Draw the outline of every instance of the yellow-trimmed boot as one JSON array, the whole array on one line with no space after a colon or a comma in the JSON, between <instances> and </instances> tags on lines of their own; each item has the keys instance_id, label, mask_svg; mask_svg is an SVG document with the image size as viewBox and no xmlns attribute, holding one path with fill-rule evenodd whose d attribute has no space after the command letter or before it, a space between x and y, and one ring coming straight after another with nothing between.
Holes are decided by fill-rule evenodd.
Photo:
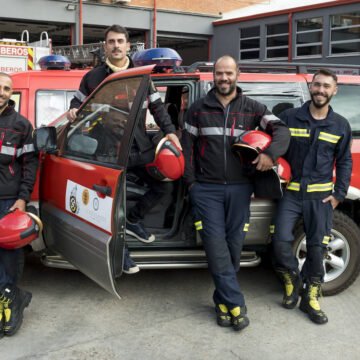
<instances>
[{"instance_id":1,"label":"yellow-trimmed boot","mask_svg":"<svg viewBox=\"0 0 360 360\"><path fill-rule=\"evenodd\" d=\"M32 298L32 294L13 285L9 285L2 290L0 294L0 301L3 307L4 327L4 334L7 336L11 336L15 334L21 326L23 319L23 313L24 309L28 306Z\"/></svg>"},{"instance_id":2,"label":"yellow-trimmed boot","mask_svg":"<svg viewBox=\"0 0 360 360\"><path fill-rule=\"evenodd\" d=\"M232 326L235 331L239 331L242 330L248 326L250 322L247 316L246 315L247 311L246 306L242 307L238 306L230 310Z\"/></svg>"},{"instance_id":3,"label":"yellow-trimmed boot","mask_svg":"<svg viewBox=\"0 0 360 360\"><path fill-rule=\"evenodd\" d=\"M321 282L312 282L307 284L306 283L306 288L302 297L300 304L300 308L303 312L307 313L311 321L317 324L324 324L328 322L328 319L325 313L321 310L320 305L318 300L321 295Z\"/></svg>"},{"instance_id":4,"label":"yellow-trimmed boot","mask_svg":"<svg viewBox=\"0 0 360 360\"><path fill-rule=\"evenodd\" d=\"M215 309L217 321L217 324L222 327L231 327L232 325L230 312L225 304L216 304Z\"/></svg>"},{"instance_id":5,"label":"yellow-trimmed boot","mask_svg":"<svg viewBox=\"0 0 360 360\"><path fill-rule=\"evenodd\" d=\"M297 305L299 298L299 293L302 283L299 274L296 272L283 269L276 269L276 272L280 278L283 283L284 287L284 293L282 302L282 306L287 309L293 309Z\"/></svg>"}]
</instances>

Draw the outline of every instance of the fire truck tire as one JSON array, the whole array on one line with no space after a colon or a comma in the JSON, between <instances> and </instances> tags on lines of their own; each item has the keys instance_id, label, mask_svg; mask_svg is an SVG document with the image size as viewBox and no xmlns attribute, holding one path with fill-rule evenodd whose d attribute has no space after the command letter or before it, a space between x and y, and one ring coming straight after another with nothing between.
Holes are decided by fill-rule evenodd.
<instances>
[{"instance_id":1,"label":"fire truck tire","mask_svg":"<svg viewBox=\"0 0 360 360\"><path fill-rule=\"evenodd\" d=\"M331 230L331 239L328 245L327 251L324 257L324 264L325 272L324 283L322 287L322 291L324 295L328 296L337 294L348 288L356 279L360 271L360 229L350 217L336 209L334 213L332 232ZM295 239L293 249L299 261L300 270L306 258L306 238L301 221L294 229L294 233Z\"/></svg>"}]
</instances>

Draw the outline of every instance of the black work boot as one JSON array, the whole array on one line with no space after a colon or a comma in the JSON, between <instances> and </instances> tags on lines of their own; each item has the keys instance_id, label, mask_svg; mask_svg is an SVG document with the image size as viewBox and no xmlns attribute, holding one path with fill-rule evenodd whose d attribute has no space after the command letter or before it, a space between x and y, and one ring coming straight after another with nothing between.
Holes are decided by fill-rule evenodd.
<instances>
[{"instance_id":1,"label":"black work boot","mask_svg":"<svg viewBox=\"0 0 360 360\"><path fill-rule=\"evenodd\" d=\"M321 295L321 285L320 281L316 282L307 283L299 306L302 311L308 314L310 320L317 324L324 324L328 322L328 319L325 313L320 309L320 305L318 299Z\"/></svg>"},{"instance_id":2,"label":"black work boot","mask_svg":"<svg viewBox=\"0 0 360 360\"><path fill-rule=\"evenodd\" d=\"M215 309L216 314L217 324L222 327L231 327L232 325L230 312L225 304L216 304Z\"/></svg>"},{"instance_id":3,"label":"black work boot","mask_svg":"<svg viewBox=\"0 0 360 360\"><path fill-rule=\"evenodd\" d=\"M299 291L302 286L302 282L298 273L294 271L290 271L283 269L276 269L276 272L280 278L283 282L284 286L284 293L282 302L282 306L287 309L293 309L297 305L299 297Z\"/></svg>"},{"instance_id":4,"label":"black work boot","mask_svg":"<svg viewBox=\"0 0 360 360\"><path fill-rule=\"evenodd\" d=\"M242 330L248 326L250 322L247 316L246 315L247 311L246 306L242 307L238 306L230 310L232 326L235 331L239 331Z\"/></svg>"},{"instance_id":5,"label":"black work boot","mask_svg":"<svg viewBox=\"0 0 360 360\"><path fill-rule=\"evenodd\" d=\"M20 289L14 285L10 285L5 287L0 294L0 301L3 307L4 321L4 335L11 336L15 334L21 326L23 318L23 313L24 309L28 306L30 302L32 297L31 293Z\"/></svg>"}]
</instances>

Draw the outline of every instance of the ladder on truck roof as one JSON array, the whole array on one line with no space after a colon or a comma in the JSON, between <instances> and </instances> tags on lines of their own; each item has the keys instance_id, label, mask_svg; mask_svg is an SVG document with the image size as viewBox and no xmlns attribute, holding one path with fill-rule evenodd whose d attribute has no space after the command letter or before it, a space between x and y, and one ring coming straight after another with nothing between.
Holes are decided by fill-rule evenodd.
<instances>
[{"instance_id":1,"label":"ladder on truck roof","mask_svg":"<svg viewBox=\"0 0 360 360\"><path fill-rule=\"evenodd\" d=\"M97 59L101 62L104 61L104 57L103 42L97 42L99 43L94 43L79 45L57 46L53 46L53 54L65 56L71 61L72 66L77 66L84 67L89 66L93 66ZM130 54L144 49L144 43L140 42L131 43Z\"/></svg>"},{"instance_id":2,"label":"ladder on truck roof","mask_svg":"<svg viewBox=\"0 0 360 360\"><path fill-rule=\"evenodd\" d=\"M29 30L23 30L21 36L21 40L5 38L0 40L0 45L1 49L0 54L0 71L5 72L16 72L29 70L40 69L38 62L41 57L51 54L51 39L49 39L47 32L43 31L40 35L40 40L32 43L29 42Z\"/></svg>"}]
</instances>

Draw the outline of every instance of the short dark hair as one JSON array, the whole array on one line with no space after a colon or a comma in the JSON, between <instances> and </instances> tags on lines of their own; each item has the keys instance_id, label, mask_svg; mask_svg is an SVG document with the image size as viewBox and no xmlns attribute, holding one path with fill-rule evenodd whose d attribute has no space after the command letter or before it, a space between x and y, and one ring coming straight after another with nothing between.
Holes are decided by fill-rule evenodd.
<instances>
[{"instance_id":1,"label":"short dark hair","mask_svg":"<svg viewBox=\"0 0 360 360\"><path fill-rule=\"evenodd\" d=\"M315 77L318 75L330 76L331 77L334 79L335 83L337 83L338 79L336 74L332 71L328 69L323 68L316 71L313 76L312 81L314 81Z\"/></svg>"},{"instance_id":2,"label":"short dark hair","mask_svg":"<svg viewBox=\"0 0 360 360\"><path fill-rule=\"evenodd\" d=\"M105 42L107 38L109 32L113 32L117 33L124 34L127 42L129 42L129 36L128 32L126 28L119 25L114 24L106 29L105 34Z\"/></svg>"}]
</instances>

